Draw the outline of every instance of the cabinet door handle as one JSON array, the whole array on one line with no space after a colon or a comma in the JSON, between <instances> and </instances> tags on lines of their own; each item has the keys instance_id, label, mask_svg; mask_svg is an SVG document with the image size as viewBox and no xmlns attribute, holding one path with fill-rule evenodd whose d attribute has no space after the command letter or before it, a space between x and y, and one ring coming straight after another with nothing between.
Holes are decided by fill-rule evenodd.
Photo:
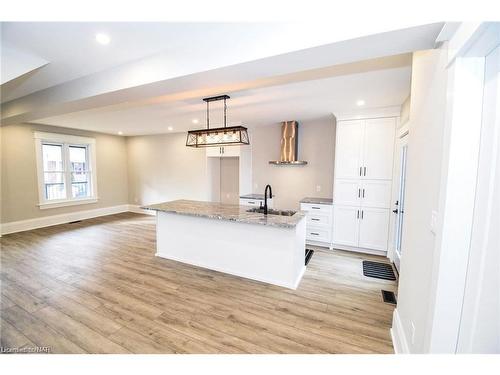
<instances>
[{"instance_id":1,"label":"cabinet door handle","mask_svg":"<svg viewBox=\"0 0 500 375\"><path fill-rule=\"evenodd\" d=\"M313 207L315 206L311 207L313 209L322 209L319 207Z\"/></svg>"},{"instance_id":2,"label":"cabinet door handle","mask_svg":"<svg viewBox=\"0 0 500 375\"><path fill-rule=\"evenodd\" d=\"M320 221L320 219L315 218L311 218L312 221Z\"/></svg>"},{"instance_id":3,"label":"cabinet door handle","mask_svg":"<svg viewBox=\"0 0 500 375\"><path fill-rule=\"evenodd\" d=\"M366 167L364 167L364 176L366 176Z\"/></svg>"},{"instance_id":4,"label":"cabinet door handle","mask_svg":"<svg viewBox=\"0 0 500 375\"><path fill-rule=\"evenodd\" d=\"M362 176L362 167L359 167L359 176Z\"/></svg>"},{"instance_id":5,"label":"cabinet door handle","mask_svg":"<svg viewBox=\"0 0 500 375\"><path fill-rule=\"evenodd\" d=\"M358 188L358 198L362 197L361 196L361 189Z\"/></svg>"},{"instance_id":6,"label":"cabinet door handle","mask_svg":"<svg viewBox=\"0 0 500 375\"><path fill-rule=\"evenodd\" d=\"M364 210L362 210L361 213L361 219L363 219L364 215Z\"/></svg>"},{"instance_id":7,"label":"cabinet door handle","mask_svg":"<svg viewBox=\"0 0 500 375\"><path fill-rule=\"evenodd\" d=\"M248 201L248 204L254 204L256 203L252 201Z\"/></svg>"},{"instance_id":8,"label":"cabinet door handle","mask_svg":"<svg viewBox=\"0 0 500 375\"><path fill-rule=\"evenodd\" d=\"M357 219L359 219L359 210L357 210Z\"/></svg>"},{"instance_id":9,"label":"cabinet door handle","mask_svg":"<svg viewBox=\"0 0 500 375\"><path fill-rule=\"evenodd\" d=\"M319 233L314 232L310 232L311 235L319 235Z\"/></svg>"},{"instance_id":10,"label":"cabinet door handle","mask_svg":"<svg viewBox=\"0 0 500 375\"><path fill-rule=\"evenodd\" d=\"M362 196L364 199L365 195L365 190L363 187L363 189L362 192L363 190Z\"/></svg>"}]
</instances>

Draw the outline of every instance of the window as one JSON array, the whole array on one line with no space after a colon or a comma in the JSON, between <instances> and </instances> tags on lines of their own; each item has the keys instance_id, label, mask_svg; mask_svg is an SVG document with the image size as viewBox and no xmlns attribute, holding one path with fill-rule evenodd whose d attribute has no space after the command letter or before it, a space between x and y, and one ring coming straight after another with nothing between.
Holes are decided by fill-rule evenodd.
<instances>
[{"instance_id":1,"label":"window","mask_svg":"<svg viewBox=\"0 0 500 375\"><path fill-rule=\"evenodd\" d=\"M40 209L79 204L97 202L97 191L94 150L95 146L95 139L91 138L49 133L35 132L35 138L38 172Z\"/></svg>"}]
</instances>

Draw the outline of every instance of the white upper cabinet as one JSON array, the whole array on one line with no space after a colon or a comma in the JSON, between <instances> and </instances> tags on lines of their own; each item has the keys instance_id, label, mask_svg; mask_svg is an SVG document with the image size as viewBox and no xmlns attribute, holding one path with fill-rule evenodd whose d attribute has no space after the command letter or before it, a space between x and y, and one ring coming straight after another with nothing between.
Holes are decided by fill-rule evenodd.
<instances>
[{"instance_id":1,"label":"white upper cabinet","mask_svg":"<svg viewBox=\"0 0 500 375\"><path fill-rule=\"evenodd\" d=\"M362 162L362 157L363 139L365 124L365 120L352 120L350 121L339 121L337 125L336 134L336 148L335 167L334 174L335 178L360 178L360 169Z\"/></svg>"},{"instance_id":2,"label":"white upper cabinet","mask_svg":"<svg viewBox=\"0 0 500 375\"><path fill-rule=\"evenodd\" d=\"M363 179L392 179L393 167L393 162L394 142L396 122L395 118L382 118L366 120L365 126L363 152L362 175Z\"/></svg>"},{"instance_id":3,"label":"white upper cabinet","mask_svg":"<svg viewBox=\"0 0 500 375\"><path fill-rule=\"evenodd\" d=\"M334 185L335 199L335 204L340 204L344 205L357 206L360 204L361 195L361 191L360 182L358 179L335 179Z\"/></svg>"},{"instance_id":4,"label":"white upper cabinet","mask_svg":"<svg viewBox=\"0 0 500 375\"><path fill-rule=\"evenodd\" d=\"M392 180L364 180L360 182L361 203L364 207L387 208L391 208L391 196Z\"/></svg>"},{"instance_id":5,"label":"white upper cabinet","mask_svg":"<svg viewBox=\"0 0 500 375\"><path fill-rule=\"evenodd\" d=\"M240 156L240 147L242 146L223 146L222 149L222 157L236 157Z\"/></svg>"},{"instance_id":6,"label":"white upper cabinet","mask_svg":"<svg viewBox=\"0 0 500 375\"><path fill-rule=\"evenodd\" d=\"M335 159L335 169L334 173L335 179L359 178L368 179L392 179L394 143L396 120L395 118L379 118L381 119L358 120L338 121L337 128Z\"/></svg>"},{"instance_id":7,"label":"white upper cabinet","mask_svg":"<svg viewBox=\"0 0 500 375\"><path fill-rule=\"evenodd\" d=\"M221 146L217 147L207 147L206 150L206 156L209 157L236 157L240 156L240 146Z\"/></svg>"}]
</instances>

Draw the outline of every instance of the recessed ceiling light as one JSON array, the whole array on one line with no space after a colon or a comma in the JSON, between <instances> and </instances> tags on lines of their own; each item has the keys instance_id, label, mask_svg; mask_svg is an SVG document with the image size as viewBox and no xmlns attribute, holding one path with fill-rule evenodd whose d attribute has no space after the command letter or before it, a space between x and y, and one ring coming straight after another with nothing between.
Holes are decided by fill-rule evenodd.
<instances>
[{"instance_id":1,"label":"recessed ceiling light","mask_svg":"<svg viewBox=\"0 0 500 375\"><path fill-rule=\"evenodd\" d=\"M110 38L107 34L101 33L97 33L95 37L97 42L103 45L105 45L109 44L111 39Z\"/></svg>"},{"instance_id":2,"label":"recessed ceiling light","mask_svg":"<svg viewBox=\"0 0 500 375\"><path fill-rule=\"evenodd\" d=\"M194 124L196 124L200 121L197 119L193 119L192 122Z\"/></svg>"},{"instance_id":3,"label":"recessed ceiling light","mask_svg":"<svg viewBox=\"0 0 500 375\"><path fill-rule=\"evenodd\" d=\"M168 126L167 129L168 131L172 131L173 129L173 127L172 126Z\"/></svg>"},{"instance_id":4,"label":"recessed ceiling light","mask_svg":"<svg viewBox=\"0 0 500 375\"><path fill-rule=\"evenodd\" d=\"M124 132L120 131L119 130L118 135L123 135L123 133Z\"/></svg>"},{"instance_id":5,"label":"recessed ceiling light","mask_svg":"<svg viewBox=\"0 0 500 375\"><path fill-rule=\"evenodd\" d=\"M361 106L365 105L365 101L363 100L357 100L356 104L358 105L356 106Z\"/></svg>"}]
</instances>

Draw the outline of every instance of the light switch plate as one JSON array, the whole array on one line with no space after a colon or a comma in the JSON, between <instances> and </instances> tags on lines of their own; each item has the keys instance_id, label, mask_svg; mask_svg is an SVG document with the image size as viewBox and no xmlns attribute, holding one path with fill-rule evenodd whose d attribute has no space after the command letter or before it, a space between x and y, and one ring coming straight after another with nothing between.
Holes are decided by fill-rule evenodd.
<instances>
[{"instance_id":1,"label":"light switch plate","mask_svg":"<svg viewBox=\"0 0 500 375\"><path fill-rule=\"evenodd\" d=\"M316 191L319 192L321 191L321 186L319 185L316 186Z\"/></svg>"},{"instance_id":2,"label":"light switch plate","mask_svg":"<svg viewBox=\"0 0 500 375\"><path fill-rule=\"evenodd\" d=\"M415 326L412 320L411 325L411 343L414 344L415 336Z\"/></svg>"},{"instance_id":3,"label":"light switch plate","mask_svg":"<svg viewBox=\"0 0 500 375\"><path fill-rule=\"evenodd\" d=\"M431 217L431 232L434 234L436 234L437 228L438 216L438 212L434 210L432 210Z\"/></svg>"}]
</instances>

